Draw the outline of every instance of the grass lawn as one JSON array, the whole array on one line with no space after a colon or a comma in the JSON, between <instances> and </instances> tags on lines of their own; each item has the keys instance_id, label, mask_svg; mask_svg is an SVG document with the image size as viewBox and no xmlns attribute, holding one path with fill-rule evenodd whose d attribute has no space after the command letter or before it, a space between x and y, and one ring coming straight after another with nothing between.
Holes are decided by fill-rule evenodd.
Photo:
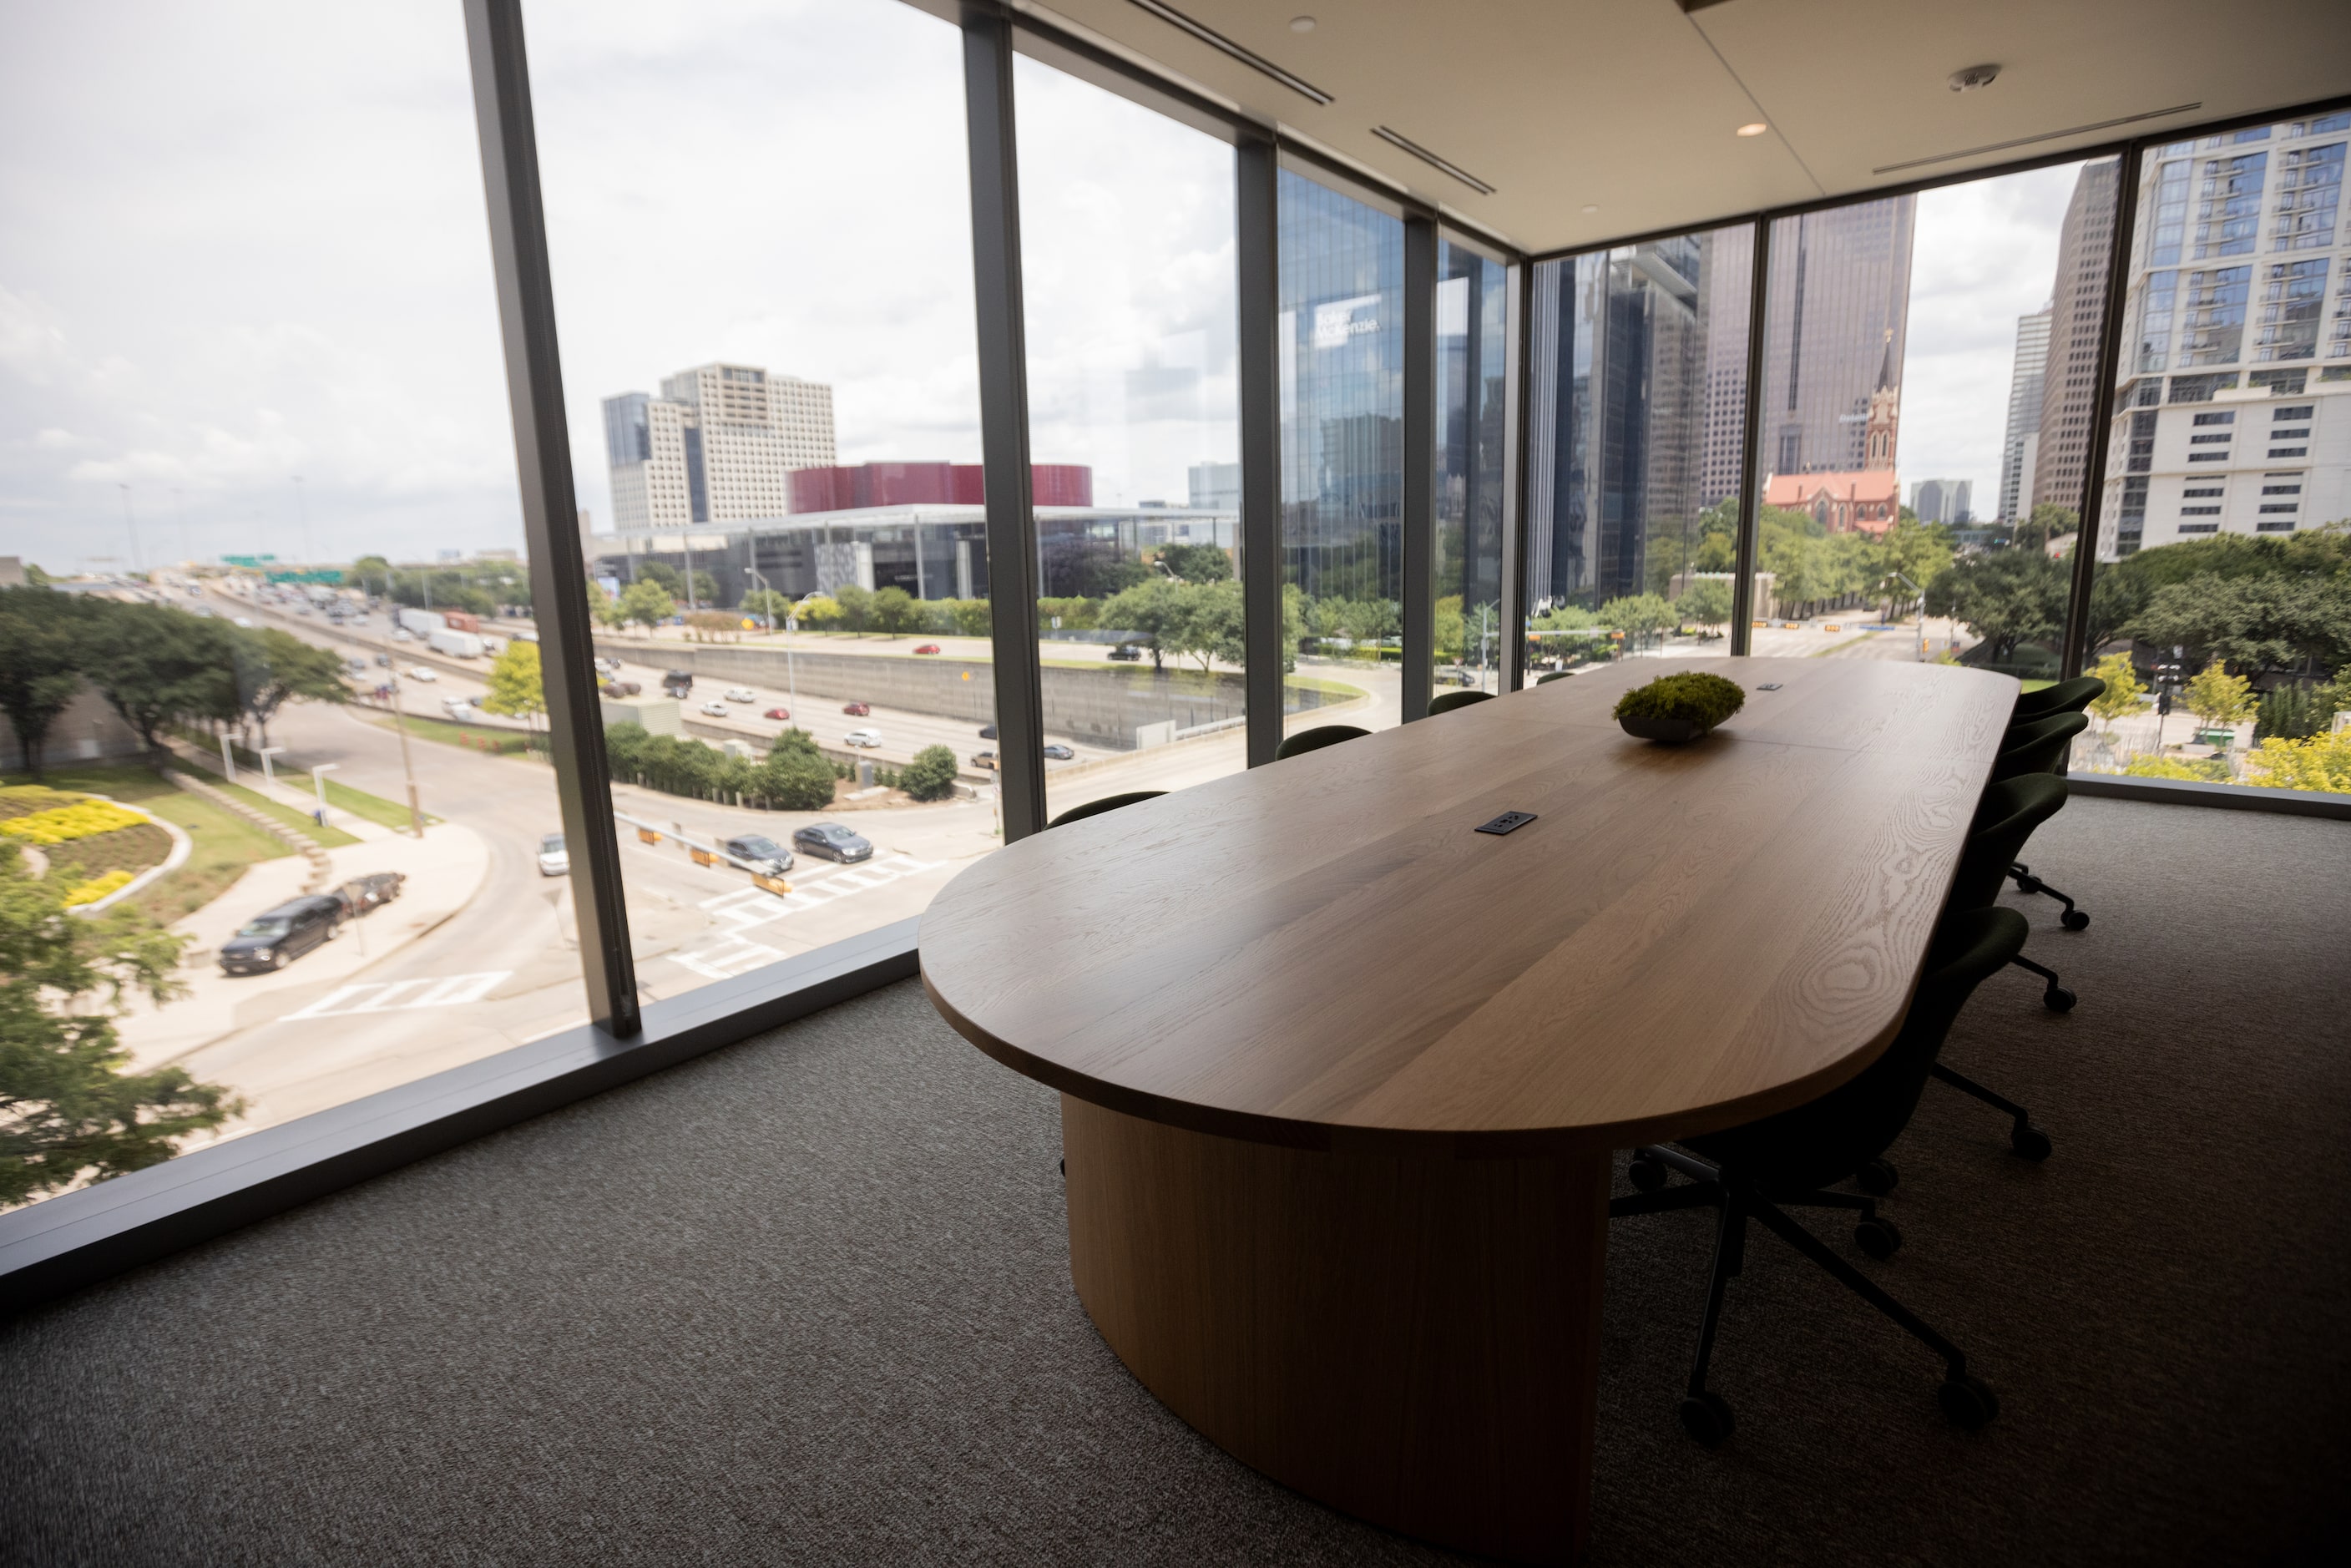
<instances>
[{"instance_id":1,"label":"grass lawn","mask_svg":"<svg viewBox=\"0 0 2351 1568\"><path fill-rule=\"evenodd\" d=\"M205 779L213 788L220 789L292 830L304 833L323 848L342 847L360 841L355 836L333 827L321 827L307 813L270 799L242 785L226 784L215 776Z\"/></svg>"},{"instance_id":2,"label":"grass lawn","mask_svg":"<svg viewBox=\"0 0 2351 1568\"><path fill-rule=\"evenodd\" d=\"M180 789L142 766L50 768L47 782L57 788L88 791L139 806L186 830L192 841L192 854L181 867L126 902L166 925L218 898L253 863L294 852L281 841L215 804ZM10 774L6 783L29 782L29 775Z\"/></svg>"},{"instance_id":3,"label":"grass lawn","mask_svg":"<svg viewBox=\"0 0 2351 1568\"><path fill-rule=\"evenodd\" d=\"M1368 695L1362 688L1334 680L1300 674L1291 674L1284 677L1284 685L1304 690L1315 691L1340 700L1349 700Z\"/></svg>"},{"instance_id":4,"label":"grass lawn","mask_svg":"<svg viewBox=\"0 0 2351 1568\"><path fill-rule=\"evenodd\" d=\"M532 757L523 745L523 733L411 715L404 715L402 721L411 737L482 752L494 744L496 756ZM369 722L389 730L395 728L392 716L372 709L354 709ZM329 781L330 799L334 785Z\"/></svg>"},{"instance_id":5,"label":"grass lawn","mask_svg":"<svg viewBox=\"0 0 2351 1568\"><path fill-rule=\"evenodd\" d=\"M329 805L395 831L408 831L412 827L411 814L404 805L358 789L329 777L326 781L326 795ZM315 794L316 784L309 771L283 767L277 770L279 778L290 787ZM305 814L301 826L326 847L357 841L345 834L334 841L323 836ZM259 758L240 746L233 749L239 767L259 770ZM440 821L428 812L424 818L428 824ZM327 829L325 833L337 833L340 830ZM206 775L217 785L217 776Z\"/></svg>"}]
</instances>

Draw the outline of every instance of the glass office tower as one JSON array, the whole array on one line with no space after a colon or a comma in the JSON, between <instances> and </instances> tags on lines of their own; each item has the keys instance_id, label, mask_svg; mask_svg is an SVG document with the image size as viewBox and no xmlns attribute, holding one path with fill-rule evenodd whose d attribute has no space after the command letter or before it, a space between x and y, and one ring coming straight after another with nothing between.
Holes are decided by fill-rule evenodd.
<instances>
[{"instance_id":1,"label":"glass office tower","mask_svg":"<svg viewBox=\"0 0 2351 1568\"><path fill-rule=\"evenodd\" d=\"M1761 466L1768 475L1857 471L1868 466L1865 442L1871 395L1881 384L1902 384L1917 197L1903 196L1779 219L1773 226L1761 430Z\"/></svg>"},{"instance_id":2,"label":"glass office tower","mask_svg":"<svg viewBox=\"0 0 2351 1568\"><path fill-rule=\"evenodd\" d=\"M1439 244L1436 310L1437 350L1435 364L1437 432L1436 475L1435 655L1440 680L1494 693L1500 691L1500 602L1503 548L1504 430L1507 308L1506 267L1447 238Z\"/></svg>"}]
</instances>

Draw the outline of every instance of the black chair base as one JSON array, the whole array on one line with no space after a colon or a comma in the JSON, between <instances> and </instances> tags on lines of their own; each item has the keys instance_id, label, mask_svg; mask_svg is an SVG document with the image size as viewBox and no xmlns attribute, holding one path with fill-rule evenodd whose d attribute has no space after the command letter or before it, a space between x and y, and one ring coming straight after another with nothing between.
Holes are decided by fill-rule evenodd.
<instances>
[{"instance_id":1,"label":"black chair base","mask_svg":"<svg viewBox=\"0 0 2351 1568\"><path fill-rule=\"evenodd\" d=\"M1855 1242L1874 1258L1888 1257L1899 1244L1899 1231L1876 1215L1875 1198L1823 1191L1765 1194L1739 1179L1677 1151L1651 1146L1635 1152L1636 1194L1610 1202L1611 1218L1711 1206L1719 1209L1718 1231L1708 1298L1687 1386L1677 1409L1685 1432L1706 1447L1718 1445L1730 1435L1735 1424L1729 1403L1705 1385L1727 1285L1743 1268L1746 1226L1753 1218L1792 1246L1945 1361L1945 1375L1937 1397L1947 1417L1964 1429L1976 1430L1998 1415L1999 1402L1991 1388L1969 1374L1964 1353L1783 1212L1781 1205L1860 1210ZM1693 1178L1687 1186L1666 1186L1667 1173L1676 1170Z\"/></svg>"},{"instance_id":2,"label":"black chair base","mask_svg":"<svg viewBox=\"0 0 2351 1568\"><path fill-rule=\"evenodd\" d=\"M2023 894L2050 896L2064 905L2060 919L2061 925L2069 930L2078 931L2085 929L2090 922L2090 915L2077 907L2074 900L2032 873L2028 866L2020 862L2009 866L2007 874Z\"/></svg>"},{"instance_id":3,"label":"black chair base","mask_svg":"<svg viewBox=\"0 0 2351 1568\"><path fill-rule=\"evenodd\" d=\"M2031 1124L2028 1110L1938 1061L1930 1070L1931 1076L2012 1117L2011 1150L2020 1156L2038 1163L2048 1158L2054 1147L2045 1133Z\"/></svg>"},{"instance_id":4,"label":"black chair base","mask_svg":"<svg viewBox=\"0 0 2351 1568\"><path fill-rule=\"evenodd\" d=\"M2019 956L2010 962L2043 979L2045 983L2043 996L2044 1006L2053 1011L2068 1012L2077 1004L2077 995L2063 985L2057 972Z\"/></svg>"}]
</instances>

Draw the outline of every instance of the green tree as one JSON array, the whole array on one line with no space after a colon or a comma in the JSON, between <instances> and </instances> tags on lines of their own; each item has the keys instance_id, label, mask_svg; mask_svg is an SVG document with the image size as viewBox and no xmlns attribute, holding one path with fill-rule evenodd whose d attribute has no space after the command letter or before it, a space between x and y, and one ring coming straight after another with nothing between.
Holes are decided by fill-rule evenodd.
<instances>
[{"instance_id":1,"label":"green tree","mask_svg":"<svg viewBox=\"0 0 2351 1568\"><path fill-rule=\"evenodd\" d=\"M1719 627L1729 620L1733 608L1732 584L1719 577L1701 577L1693 580L1677 605L1680 616L1694 624L1709 627Z\"/></svg>"},{"instance_id":2,"label":"green tree","mask_svg":"<svg viewBox=\"0 0 2351 1568\"><path fill-rule=\"evenodd\" d=\"M919 624L922 613L917 601L902 588L891 586L881 589L872 597L871 615L875 628L886 635L898 636L913 630Z\"/></svg>"},{"instance_id":3,"label":"green tree","mask_svg":"<svg viewBox=\"0 0 2351 1568\"><path fill-rule=\"evenodd\" d=\"M1433 612L1433 637L1436 656L1439 662L1458 664L1462 661L1466 634L1463 594L1452 594L1437 598Z\"/></svg>"},{"instance_id":4,"label":"green tree","mask_svg":"<svg viewBox=\"0 0 2351 1568\"><path fill-rule=\"evenodd\" d=\"M302 699L339 704L349 701L350 690L344 681L340 656L277 628L252 630L238 628L231 632L231 651L241 714L257 728L264 746L268 744L268 724L287 700Z\"/></svg>"},{"instance_id":5,"label":"green tree","mask_svg":"<svg viewBox=\"0 0 2351 1568\"><path fill-rule=\"evenodd\" d=\"M346 586L356 587L371 594L388 593L393 575L393 569L386 557L377 554L360 556L345 572L343 580Z\"/></svg>"},{"instance_id":6,"label":"green tree","mask_svg":"<svg viewBox=\"0 0 2351 1568\"><path fill-rule=\"evenodd\" d=\"M648 580L642 580L629 585L622 593L617 609L622 622L639 624L650 629L666 622L676 611L675 601L658 583Z\"/></svg>"},{"instance_id":7,"label":"green tree","mask_svg":"<svg viewBox=\"0 0 2351 1568\"><path fill-rule=\"evenodd\" d=\"M1892 621L1898 603L1917 598L1951 562L1952 553L1949 546L1932 531L1914 521L1898 522L1876 542L1870 591L1886 602L1886 620Z\"/></svg>"},{"instance_id":8,"label":"green tree","mask_svg":"<svg viewBox=\"0 0 2351 1568\"><path fill-rule=\"evenodd\" d=\"M0 712L5 712L33 778L43 780L43 746L50 726L83 688L80 664L85 641L94 631L93 617L85 612L80 599L43 587L0 587Z\"/></svg>"},{"instance_id":9,"label":"green tree","mask_svg":"<svg viewBox=\"0 0 2351 1568\"><path fill-rule=\"evenodd\" d=\"M2249 758L2245 782L2253 786L2351 794L2351 729L2313 735L2303 739L2266 738Z\"/></svg>"},{"instance_id":10,"label":"green tree","mask_svg":"<svg viewBox=\"0 0 2351 1568\"><path fill-rule=\"evenodd\" d=\"M2128 654L2119 653L2102 658L2089 674L2105 683L2105 690L2089 703L2089 711L2100 719L2103 727L2110 727L2114 720L2139 710L2141 695L2147 688L2137 679L2136 670Z\"/></svg>"},{"instance_id":11,"label":"green tree","mask_svg":"<svg viewBox=\"0 0 2351 1568\"><path fill-rule=\"evenodd\" d=\"M1625 651L1631 653L1645 646L1649 638L1675 624L1676 618L1670 604L1658 595L1644 593L1610 600L1600 606L1597 618L1607 627L1625 633Z\"/></svg>"},{"instance_id":12,"label":"green tree","mask_svg":"<svg viewBox=\"0 0 2351 1568\"><path fill-rule=\"evenodd\" d=\"M793 601L781 593L768 590L757 590L746 594L740 607L741 615L759 621L764 627L772 620L773 625L779 630L792 612Z\"/></svg>"},{"instance_id":13,"label":"green tree","mask_svg":"<svg viewBox=\"0 0 2351 1568\"><path fill-rule=\"evenodd\" d=\"M487 690L481 706L486 712L504 716L523 717L534 731L546 709L539 647L537 643L517 640L510 642L491 665L487 676Z\"/></svg>"},{"instance_id":14,"label":"green tree","mask_svg":"<svg viewBox=\"0 0 2351 1568\"><path fill-rule=\"evenodd\" d=\"M956 777L957 766L954 753L945 745L933 745L920 749L907 767L899 772L899 787L914 800L927 801L944 799L952 793Z\"/></svg>"},{"instance_id":15,"label":"green tree","mask_svg":"<svg viewBox=\"0 0 2351 1568\"><path fill-rule=\"evenodd\" d=\"M155 758L163 754L159 732L173 721L234 723L242 708L227 625L160 606L137 603L106 603L85 663L85 672Z\"/></svg>"},{"instance_id":16,"label":"green tree","mask_svg":"<svg viewBox=\"0 0 2351 1568\"><path fill-rule=\"evenodd\" d=\"M2033 507L2028 518L2017 521L2011 535L2012 547L2019 549L2044 551L2054 539L2078 531L2079 520L2077 511L2051 503L2040 503Z\"/></svg>"},{"instance_id":17,"label":"green tree","mask_svg":"<svg viewBox=\"0 0 2351 1568\"><path fill-rule=\"evenodd\" d=\"M873 594L858 584L847 583L836 588L832 596L839 608L839 622L851 632L862 634L872 622Z\"/></svg>"},{"instance_id":18,"label":"green tree","mask_svg":"<svg viewBox=\"0 0 2351 1568\"><path fill-rule=\"evenodd\" d=\"M1234 580L1206 583L1185 583L1177 591L1178 612L1176 634L1182 653L1197 659L1204 674L1217 660L1235 666L1246 664L1245 603L1242 585Z\"/></svg>"},{"instance_id":19,"label":"green tree","mask_svg":"<svg viewBox=\"0 0 2351 1568\"><path fill-rule=\"evenodd\" d=\"M621 601L604 590L601 584L590 579L585 586L590 617L597 625L611 630L620 630L626 622Z\"/></svg>"},{"instance_id":20,"label":"green tree","mask_svg":"<svg viewBox=\"0 0 2351 1568\"><path fill-rule=\"evenodd\" d=\"M2234 725L2252 714L2255 706L2247 677L2230 674L2220 661L2215 660L2187 682L2182 693L2183 705L2209 727Z\"/></svg>"},{"instance_id":21,"label":"green tree","mask_svg":"<svg viewBox=\"0 0 2351 1568\"><path fill-rule=\"evenodd\" d=\"M179 992L172 977L185 941L123 906L90 918L67 913L61 879L32 877L14 842L0 842L0 1205L17 1204L88 1178L103 1179L171 1158L189 1134L219 1126L244 1107L221 1087L197 1082L181 1067L132 1072L113 1025L130 994L143 994L160 1005Z\"/></svg>"},{"instance_id":22,"label":"green tree","mask_svg":"<svg viewBox=\"0 0 2351 1568\"><path fill-rule=\"evenodd\" d=\"M759 768L753 791L765 797L772 806L784 810L820 810L832 805L836 772L829 760L824 758L807 731L793 727L776 738ZM950 753L950 773L954 763Z\"/></svg>"},{"instance_id":23,"label":"green tree","mask_svg":"<svg viewBox=\"0 0 2351 1568\"><path fill-rule=\"evenodd\" d=\"M2062 634L2067 608L2068 579L2063 565L2033 551L1997 550L1956 559L1928 583L1925 606L1928 614L1951 616L1967 624L1986 645L1988 664L1996 666L2012 664L2021 643L2055 639Z\"/></svg>"},{"instance_id":24,"label":"green tree","mask_svg":"<svg viewBox=\"0 0 2351 1568\"><path fill-rule=\"evenodd\" d=\"M2274 574L2259 576L2201 575L2155 589L2130 628L2139 638L2157 645L2186 647L2190 661L2220 660L2242 672L2325 668L2351 661L2351 575Z\"/></svg>"},{"instance_id":25,"label":"green tree","mask_svg":"<svg viewBox=\"0 0 2351 1568\"><path fill-rule=\"evenodd\" d=\"M1211 544L1173 543L1161 548L1158 562L1180 580L1195 583L1208 583L1231 580L1236 576L1230 556L1220 547Z\"/></svg>"},{"instance_id":26,"label":"green tree","mask_svg":"<svg viewBox=\"0 0 2351 1568\"><path fill-rule=\"evenodd\" d=\"M1187 610L1182 587L1165 578L1153 578L1114 595L1101 608L1100 618L1105 627L1130 632L1150 652L1155 669L1164 669L1165 656L1171 652L1181 653Z\"/></svg>"}]
</instances>

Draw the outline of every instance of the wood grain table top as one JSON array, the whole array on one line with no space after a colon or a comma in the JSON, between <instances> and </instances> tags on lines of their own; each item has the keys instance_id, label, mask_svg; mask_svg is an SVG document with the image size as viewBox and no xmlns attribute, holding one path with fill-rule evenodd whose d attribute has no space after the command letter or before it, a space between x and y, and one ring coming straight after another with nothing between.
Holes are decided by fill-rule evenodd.
<instances>
[{"instance_id":1,"label":"wood grain table top","mask_svg":"<svg viewBox=\"0 0 2351 1568\"><path fill-rule=\"evenodd\" d=\"M1108 1108L1203 1132L1306 1146L1507 1155L1618 1147L1717 1130L1805 1102L1861 1071L1897 1030L2017 690L2013 679L1959 668L1860 659L1638 659L1281 761L1029 837L976 863L938 894L921 925L921 973L942 1016L982 1050L1028 1076ZM1610 714L1623 689L1683 668L1714 671L1749 688L1746 707L1705 741L1671 748L1625 737ZM1499 837L1474 828L1510 810L1538 820Z\"/></svg>"}]
</instances>

